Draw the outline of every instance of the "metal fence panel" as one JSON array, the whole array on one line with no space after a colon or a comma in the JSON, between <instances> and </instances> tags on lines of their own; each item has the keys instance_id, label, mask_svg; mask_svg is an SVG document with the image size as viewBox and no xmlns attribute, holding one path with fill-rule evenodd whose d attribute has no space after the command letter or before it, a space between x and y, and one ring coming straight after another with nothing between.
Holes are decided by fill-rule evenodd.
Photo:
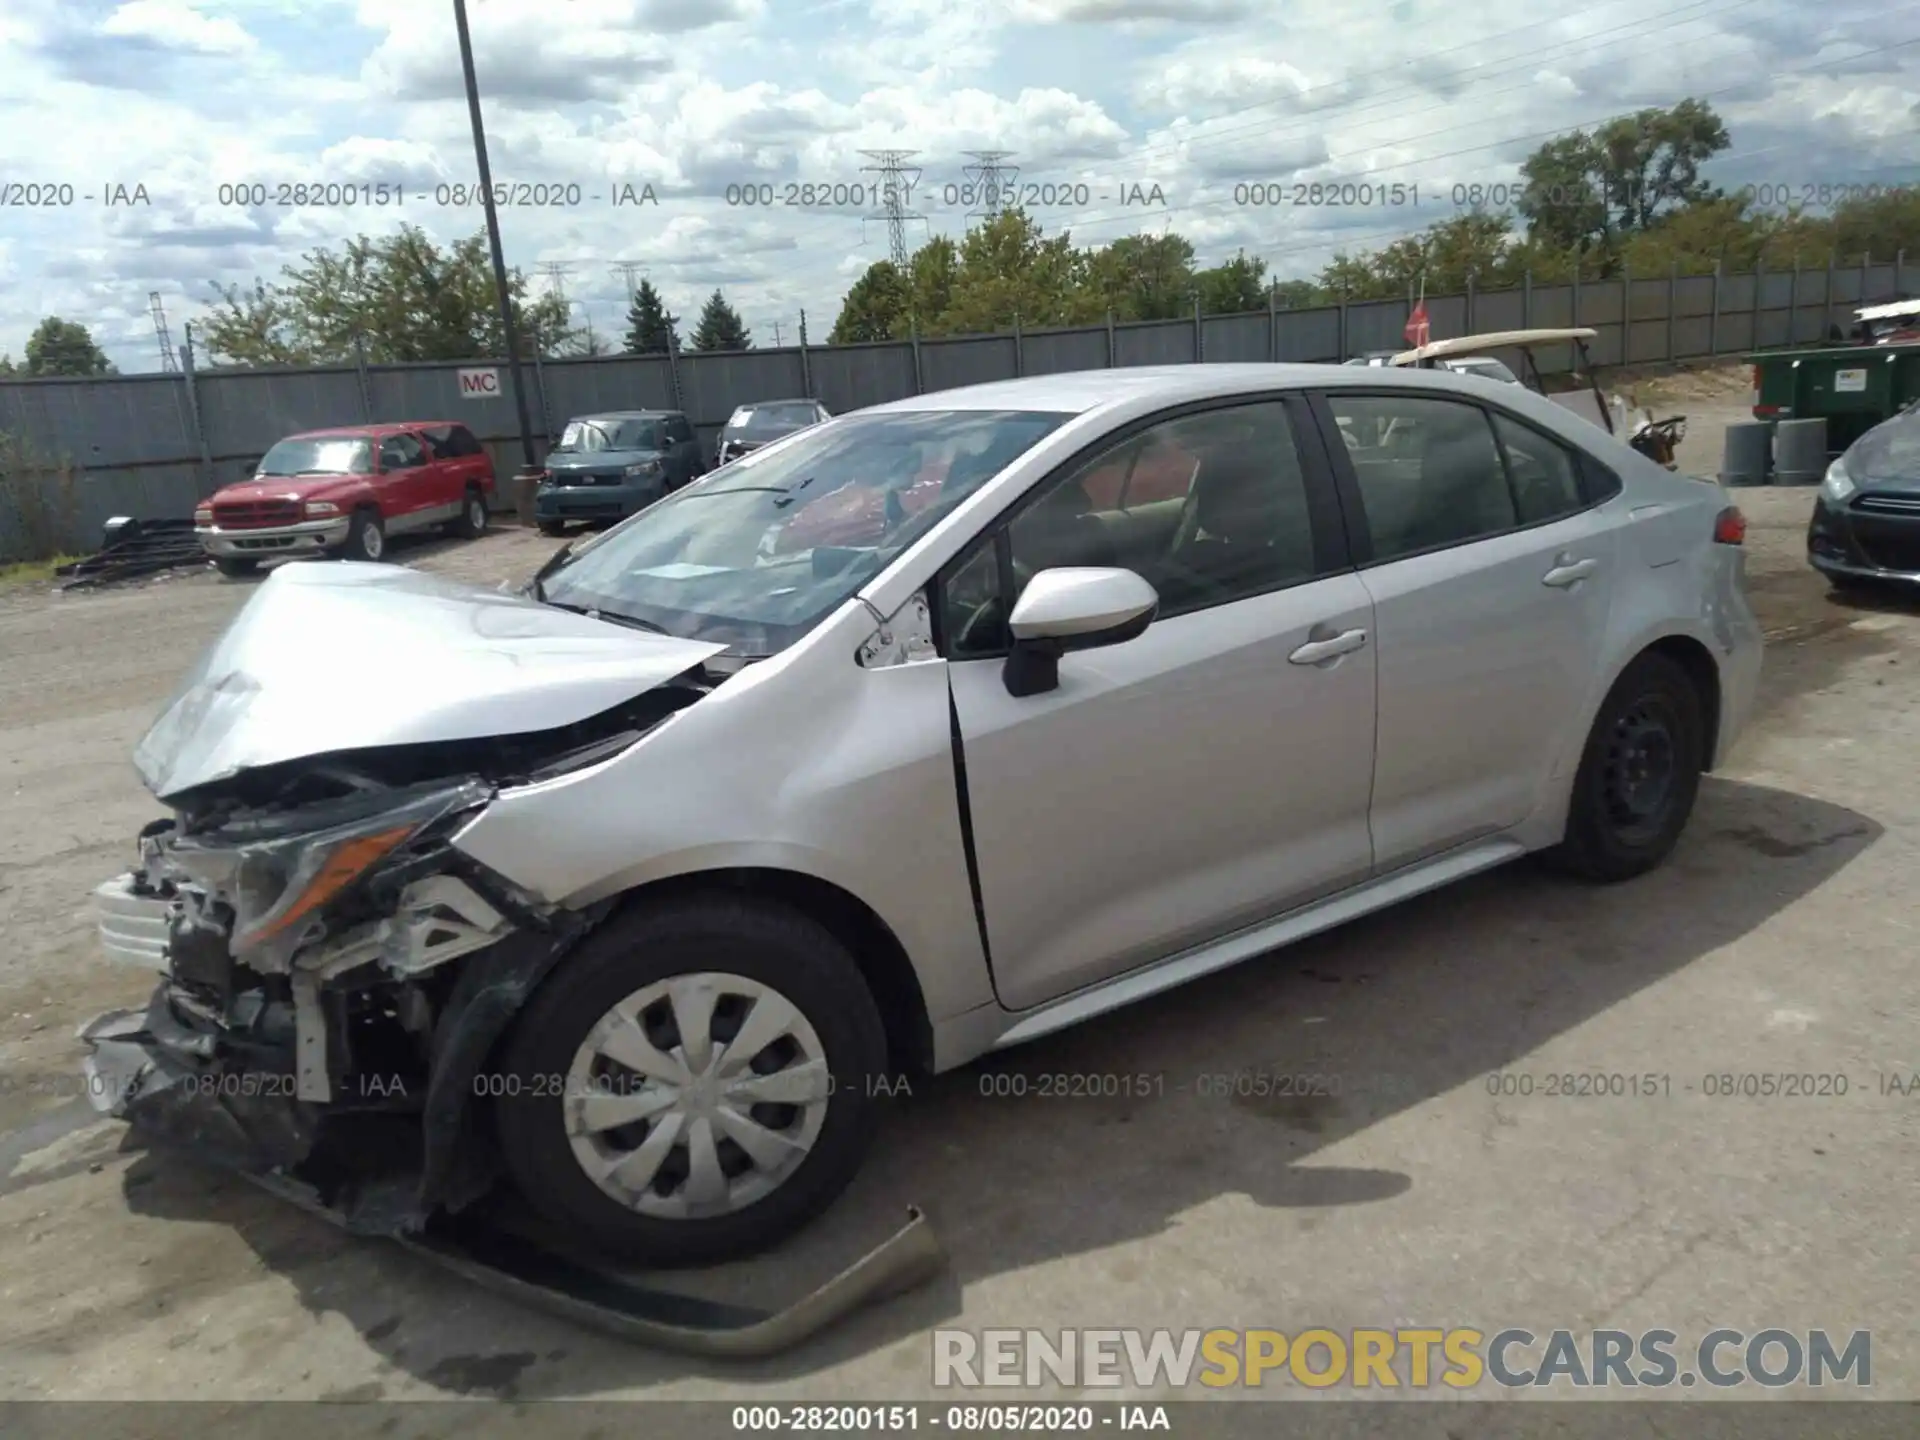
<instances>
[{"instance_id":1,"label":"metal fence panel","mask_svg":"<svg viewBox=\"0 0 1920 1440\"><path fill-rule=\"evenodd\" d=\"M1136 367L1191 363L1197 358L1194 353L1195 332L1190 321L1163 321L1115 326L1115 365L1125 367Z\"/></svg>"},{"instance_id":2,"label":"metal fence panel","mask_svg":"<svg viewBox=\"0 0 1920 1440\"><path fill-rule=\"evenodd\" d=\"M1267 312L1210 317L1204 320L1202 325L1204 360L1214 363L1262 363L1268 360L1270 330Z\"/></svg>"},{"instance_id":3,"label":"metal fence panel","mask_svg":"<svg viewBox=\"0 0 1920 1440\"><path fill-rule=\"evenodd\" d=\"M600 358L541 362L541 378L555 426L563 426L570 417L600 412L676 408L671 385L670 361L663 355L655 357Z\"/></svg>"},{"instance_id":4,"label":"metal fence panel","mask_svg":"<svg viewBox=\"0 0 1920 1440\"><path fill-rule=\"evenodd\" d=\"M1672 283L1675 319L1711 316L1715 306L1716 281L1712 275L1681 276Z\"/></svg>"},{"instance_id":5,"label":"metal fence panel","mask_svg":"<svg viewBox=\"0 0 1920 1440\"><path fill-rule=\"evenodd\" d=\"M504 362L486 361L464 366L436 364L369 366L366 373L372 422L397 423L448 419L465 424L479 436L518 435L518 418L512 390L512 369ZM501 393L477 397L461 395L457 372L461 368L496 369ZM545 433L531 363L520 367L535 434Z\"/></svg>"},{"instance_id":6,"label":"metal fence panel","mask_svg":"<svg viewBox=\"0 0 1920 1440\"><path fill-rule=\"evenodd\" d=\"M913 348L910 342L887 343L828 348L808 351L814 397L835 415L911 396L915 394Z\"/></svg>"},{"instance_id":7,"label":"metal fence panel","mask_svg":"<svg viewBox=\"0 0 1920 1440\"><path fill-rule=\"evenodd\" d=\"M196 454L183 375L176 374L85 379L50 379L0 386L0 430L31 437L40 456L50 460L62 459L90 467L147 463L164 458L191 458Z\"/></svg>"},{"instance_id":8,"label":"metal fence panel","mask_svg":"<svg viewBox=\"0 0 1920 1440\"><path fill-rule=\"evenodd\" d=\"M257 458L284 436L306 430L365 423L358 376L353 367L306 370L244 371L227 370L195 373L195 385L208 450L216 461L240 457ZM429 418L424 414L403 418Z\"/></svg>"},{"instance_id":9,"label":"metal fence panel","mask_svg":"<svg viewBox=\"0 0 1920 1440\"><path fill-rule=\"evenodd\" d=\"M1028 375L1074 372L1107 367L1107 335L1103 327L1042 331L1022 336L1021 372Z\"/></svg>"},{"instance_id":10,"label":"metal fence panel","mask_svg":"<svg viewBox=\"0 0 1920 1440\"><path fill-rule=\"evenodd\" d=\"M1495 291L1482 293L1476 296L1475 330L1483 332L1493 332L1525 328L1527 320L1523 294L1519 291Z\"/></svg>"},{"instance_id":11,"label":"metal fence panel","mask_svg":"<svg viewBox=\"0 0 1920 1440\"><path fill-rule=\"evenodd\" d=\"M1574 290L1571 285L1534 286L1531 297L1531 325L1535 328L1572 328L1576 323L1573 305Z\"/></svg>"},{"instance_id":12,"label":"metal fence panel","mask_svg":"<svg viewBox=\"0 0 1920 1440\"><path fill-rule=\"evenodd\" d=\"M1010 378L1016 373L1015 343L1011 335L923 341L921 346L924 390L931 392Z\"/></svg>"}]
</instances>

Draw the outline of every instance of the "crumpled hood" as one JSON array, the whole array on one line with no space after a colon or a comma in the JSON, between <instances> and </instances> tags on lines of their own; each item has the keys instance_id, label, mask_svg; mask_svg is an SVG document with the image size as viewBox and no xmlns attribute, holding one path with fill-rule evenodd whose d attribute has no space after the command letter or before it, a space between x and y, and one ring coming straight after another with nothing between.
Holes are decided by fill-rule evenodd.
<instances>
[{"instance_id":1,"label":"crumpled hood","mask_svg":"<svg viewBox=\"0 0 1920 1440\"><path fill-rule=\"evenodd\" d=\"M261 766L348 750L531 733L579 722L632 699L720 653L725 646L652 634L404 568L373 563L323 562L287 565L273 572L193 669L136 748L134 762L148 788L160 799Z\"/></svg>"}]
</instances>

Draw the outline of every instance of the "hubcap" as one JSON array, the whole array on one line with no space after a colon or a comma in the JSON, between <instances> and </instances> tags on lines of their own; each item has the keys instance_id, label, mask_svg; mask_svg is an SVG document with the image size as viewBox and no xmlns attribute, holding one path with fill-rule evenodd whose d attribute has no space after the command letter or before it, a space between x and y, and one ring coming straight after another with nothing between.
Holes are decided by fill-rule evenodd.
<instances>
[{"instance_id":1,"label":"hubcap","mask_svg":"<svg viewBox=\"0 0 1920 1440\"><path fill-rule=\"evenodd\" d=\"M473 528L478 529L484 528L487 520L487 512L484 502L475 496L469 503L470 520Z\"/></svg>"},{"instance_id":2,"label":"hubcap","mask_svg":"<svg viewBox=\"0 0 1920 1440\"><path fill-rule=\"evenodd\" d=\"M371 558L378 558L382 552L384 543L383 533L377 525L369 524L363 534L363 544L366 554Z\"/></svg>"},{"instance_id":3,"label":"hubcap","mask_svg":"<svg viewBox=\"0 0 1920 1440\"><path fill-rule=\"evenodd\" d=\"M1669 708L1657 697L1650 697L1623 711L1610 733L1604 777L1604 798L1609 820L1622 840L1632 842L1649 838L1663 827L1674 799L1679 771L1678 727Z\"/></svg>"},{"instance_id":4,"label":"hubcap","mask_svg":"<svg viewBox=\"0 0 1920 1440\"><path fill-rule=\"evenodd\" d=\"M567 1076L562 1108L571 1149L583 1170L604 1193L639 1214L686 1220L728 1214L754 1204L785 1183L807 1158L821 1131L834 1085L819 1037L800 1011L770 986L736 975L699 972L649 984L617 1003L594 1025L577 1050Z\"/></svg>"}]
</instances>

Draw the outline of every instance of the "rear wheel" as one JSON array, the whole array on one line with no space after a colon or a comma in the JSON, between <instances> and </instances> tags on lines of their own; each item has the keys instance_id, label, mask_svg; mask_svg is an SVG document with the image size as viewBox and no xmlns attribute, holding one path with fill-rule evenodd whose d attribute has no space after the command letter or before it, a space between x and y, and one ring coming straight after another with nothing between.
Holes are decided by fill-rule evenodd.
<instances>
[{"instance_id":1,"label":"rear wheel","mask_svg":"<svg viewBox=\"0 0 1920 1440\"><path fill-rule=\"evenodd\" d=\"M377 512L363 510L354 513L348 535L339 553L343 559L377 562L385 556L385 539L383 522Z\"/></svg>"},{"instance_id":2,"label":"rear wheel","mask_svg":"<svg viewBox=\"0 0 1920 1440\"><path fill-rule=\"evenodd\" d=\"M1694 806L1706 753L1705 707L1694 681L1678 663L1660 654L1648 652L1631 663L1607 695L1591 731L1576 776L1565 839L1544 857L1563 871L1605 884L1630 879L1659 866L1673 850Z\"/></svg>"},{"instance_id":3,"label":"rear wheel","mask_svg":"<svg viewBox=\"0 0 1920 1440\"><path fill-rule=\"evenodd\" d=\"M470 487L463 498L461 515L451 526L452 534L459 538L468 539L478 538L486 530L489 517L485 496L478 487Z\"/></svg>"},{"instance_id":4,"label":"rear wheel","mask_svg":"<svg viewBox=\"0 0 1920 1440\"><path fill-rule=\"evenodd\" d=\"M259 562L253 559L237 557L216 557L214 563L217 570L222 576L230 578L240 578L252 575L257 571Z\"/></svg>"},{"instance_id":5,"label":"rear wheel","mask_svg":"<svg viewBox=\"0 0 1920 1440\"><path fill-rule=\"evenodd\" d=\"M654 1266L718 1263L765 1250L824 1210L848 1184L864 1158L874 1117L870 1082L887 1060L884 1031L875 1003L852 956L830 933L800 912L740 899L711 897L634 911L611 921L543 985L515 1025L501 1068L496 1122L507 1167L525 1197L550 1220L612 1254Z\"/></svg>"},{"instance_id":6,"label":"rear wheel","mask_svg":"<svg viewBox=\"0 0 1920 1440\"><path fill-rule=\"evenodd\" d=\"M540 533L547 536L556 537L564 534L566 528L564 522L553 520L542 520L537 522Z\"/></svg>"}]
</instances>

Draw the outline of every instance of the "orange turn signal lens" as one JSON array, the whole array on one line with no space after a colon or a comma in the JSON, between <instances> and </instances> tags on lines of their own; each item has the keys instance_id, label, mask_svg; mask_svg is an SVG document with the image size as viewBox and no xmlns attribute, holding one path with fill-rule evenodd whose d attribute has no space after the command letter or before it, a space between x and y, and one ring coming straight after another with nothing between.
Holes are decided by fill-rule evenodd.
<instances>
[{"instance_id":1,"label":"orange turn signal lens","mask_svg":"<svg viewBox=\"0 0 1920 1440\"><path fill-rule=\"evenodd\" d=\"M270 924L258 933L262 937L280 932L326 904L383 857L415 833L417 826L406 826L348 840L339 845L316 872L303 893Z\"/></svg>"}]
</instances>

